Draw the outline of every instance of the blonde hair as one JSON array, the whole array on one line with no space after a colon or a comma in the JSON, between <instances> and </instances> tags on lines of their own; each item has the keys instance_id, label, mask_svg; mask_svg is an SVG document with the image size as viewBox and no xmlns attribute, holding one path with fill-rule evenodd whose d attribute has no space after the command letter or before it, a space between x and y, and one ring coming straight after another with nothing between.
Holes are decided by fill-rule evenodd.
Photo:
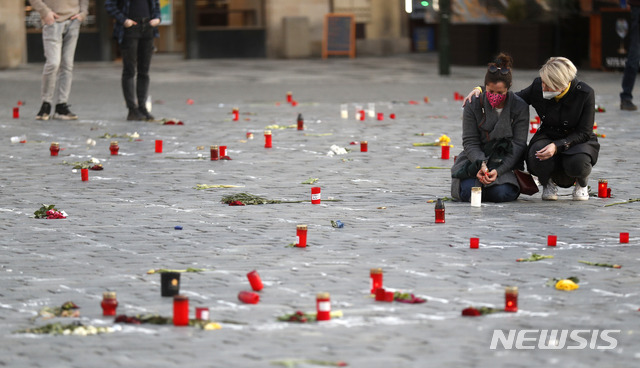
<instances>
[{"instance_id":1,"label":"blonde hair","mask_svg":"<svg viewBox=\"0 0 640 368\"><path fill-rule=\"evenodd\" d=\"M557 91L565 89L573 79L575 79L577 73L577 69L573 63L568 59L564 57L551 57L541 68L539 71L540 76L543 82L550 88Z\"/></svg>"}]
</instances>

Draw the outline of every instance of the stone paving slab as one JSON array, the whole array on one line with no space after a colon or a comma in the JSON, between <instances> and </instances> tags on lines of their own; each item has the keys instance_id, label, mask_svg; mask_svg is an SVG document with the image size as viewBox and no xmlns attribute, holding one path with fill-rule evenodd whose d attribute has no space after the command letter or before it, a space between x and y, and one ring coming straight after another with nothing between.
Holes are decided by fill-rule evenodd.
<instances>
[{"instance_id":1,"label":"stone paving slab","mask_svg":"<svg viewBox=\"0 0 640 368\"><path fill-rule=\"evenodd\" d=\"M484 204L480 210L465 204L446 202L446 224L434 224L432 199L449 195L449 170L418 170L416 166L451 166L434 147L413 147L410 143L433 141L443 133L452 137L452 156L461 150L461 103L452 100L454 90L464 93L483 80L484 68L453 66L451 77L438 77L436 58L430 55L350 60L308 61L255 60L187 61L160 55L152 64L153 114L185 121L184 127L124 121L125 111L119 89L119 63L77 63L71 105L81 120L35 122L41 65L31 64L13 71L0 71L0 127L3 143L0 147L0 231L0 282L0 365L15 367L145 366L260 367L286 359L344 361L353 367L495 366L636 367L639 361L638 312L639 211L635 203L603 207L614 202L638 197L637 170L638 114L617 110L620 73L581 71L579 76L596 89L596 101L608 110L596 116L600 132L607 135L590 183L594 188L599 177L607 178L616 198L572 202L567 188L558 202L541 202L539 194L507 204ZM206 331L168 326L126 326L113 334L83 337L15 335L12 331L47 323L29 320L44 306L57 306L70 299L82 307L82 322L110 327L99 306L103 290L118 291L119 313L172 313L171 299L159 297L159 276L145 274L150 268L207 268L203 274L182 274L182 291L194 306L209 306L213 320L223 321L221 330ZM619 330L617 349L506 350L489 348L494 329ZM276 322L277 315L315 308L315 293L330 291L333 310L343 310L345 317L309 326ZM341 201L236 207L219 203L224 194L246 192L280 200L309 200L311 186L300 183L316 176L324 199L331 197ZM385 286L412 292L428 300L422 305L376 303L368 296L370 267L383 267ZM502 307L507 285L520 287L520 311L516 314L501 313L474 319L459 315L468 305ZM386 116L384 121L340 119L339 106L371 103ZM257 268L265 284L259 305L242 305L236 293L250 289L245 274ZM273 130L274 148L265 150L262 132L267 125L293 125L299 112L305 117L305 131ZM91 171L88 183L62 161L84 161L92 156L102 161L104 171ZM37 220L30 217L41 203L53 203L70 214L66 220ZM581 289L563 293L544 285L551 277L579 276ZM121 155L111 158L105 133L118 134L138 132L142 141L119 139ZM295 241L295 225L309 224L309 248L303 249L285 247ZM227 145L232 161L212 162L207 159L209 144ZM515 69L514 89L522 88L535 77L536 71ZM555 257L534 263L514 262L535 252ZM579 264L578 260L623 264L620 270ZM244 188L195 190L196 184L231 184ZM348 155L326 156L332 144L353 149ZM63 150L58 158L48 157L49 142L58 140ZM17 100L27 101L18 120L11 119L11 109ZM370 152L360 153L352 141L368 140ZM242 121L232 123L230 113L233 106L240 107ZM480 237L480 250L467 249L470 236ZM300 104L294 108L283 102L288 90ZM617 242L621 231L632 233L628 246ZM558 247L546 247L547 234L558 235ZM26 144L9 144L9 137L26 135ZM164 153L153 153L155 139L164 140ZM345 222L343 229L331 228L331 219ZM254 140L246 140L246 131L254 132Z\"/></svg>"}]
</instances>

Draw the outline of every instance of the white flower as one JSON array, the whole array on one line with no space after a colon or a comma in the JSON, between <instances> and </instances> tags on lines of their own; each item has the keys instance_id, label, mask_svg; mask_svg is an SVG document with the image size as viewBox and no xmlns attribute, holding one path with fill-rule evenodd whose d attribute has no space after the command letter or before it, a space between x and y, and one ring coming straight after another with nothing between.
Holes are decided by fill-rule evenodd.
<instances>
[{"instance_id":1,"label":"white flower","mask_svg":"<svg viewBox=\"0 0 640 368\"><path fill-rule=\"evenodd\" d=\"M90 138L88 140L87 138L86 144L89 145L94 146L96 145L96 141Z\"/></svg>"},{"instance_id":2,"label":"white flower","mask_svg":"<svg viewBox=\"0 0 640 368\"><path fill-rule=\"evenodd\" d=\"M99 160L93 157L92 157L90 161L95 164L99 164L100 162Z\"/></svg>"},{"instance_id":3,"label":"white flower","mask_svg":"<svg viewBox=\"0 0 640 368\"><path fill-rule=\"evenodd\" d=\"M86 336L87 334L87 330L83 327L77 327L72 333L73 335Z\"/></svg>"},{"instance_id":4,"label":"white flower","mask_svg":"<svg viewBox=\"0 0 640 368\"><path fill-rule=\"evenodd\" d=\"M348 153L345 148L340 147L336 145L332 145L331 148L332 152L333 152L338 155L346 154Z\"/></svg>"},{"instance_id":5,"label":"white flower","mask_svg":"<svg viewBox=\"0 0 640 368\"><path fill-rule=\"evenodd\" d=\"M67 329L65 329L62 334L65 335L69 335L71 334L71 330Z\"/></svg>"},{"instance_id":6,"label":"white flower","mask_svg":"<svg viewBox=\"0 0 640 368\"><path fill-rule=\"evenodd\" d=\"M141 136L137 133L139 132L133 132L135 133L128 135L132 138L138 138Z\"/></svg>"},{"instance_id":7,"label":"white flower","mask_svg":"<svg viewBox=\"0 0 640 368\"><path fill-rule=\"evenodd\" d=\"M64 211L60 211L60 212L63 216L68 217L67 213L63 210Z\"/></svg>"}]
</instances>

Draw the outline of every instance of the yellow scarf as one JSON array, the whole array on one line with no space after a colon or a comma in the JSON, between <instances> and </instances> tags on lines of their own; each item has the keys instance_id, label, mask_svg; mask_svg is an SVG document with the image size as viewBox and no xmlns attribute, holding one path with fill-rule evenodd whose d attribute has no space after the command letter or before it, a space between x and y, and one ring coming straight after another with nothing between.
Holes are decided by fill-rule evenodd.
<instances>
[{"instance_id":1,"label":"yellow scarf","mask_svg":"<svg viewBox=\"0 0 640 368\"><path fill-rule=\"evenodd\" d=\"M558 95L559 96L554 97L556 101L558 101L567 94L570 88L571 84L571 81L568 86L563 91L563 92Z\"/></svg>"}]
</instances>

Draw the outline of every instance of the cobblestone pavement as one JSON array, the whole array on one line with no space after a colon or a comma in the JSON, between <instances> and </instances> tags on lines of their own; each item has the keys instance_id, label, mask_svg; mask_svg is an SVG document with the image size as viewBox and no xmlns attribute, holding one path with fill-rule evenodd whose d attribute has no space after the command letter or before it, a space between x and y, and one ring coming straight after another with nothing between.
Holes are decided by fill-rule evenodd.
<instances>
[{"instance_id":1,"label":"cobblestone pavement","mask_svg":"<svg viewBox=\"0 0 640 368\"><path fill-rule=\"evenodd\" d=\"M579 77L597 90L596 102L608 110L596 115L603 150L589 184L595 189L598 178L606 178L615 198L573 202L566 188L557 202L541 202L539 194L506 204L484 204L480 209L446 201L446 224L435 224L433 198L449 196L449 170L415 168L419 166L451 167L452 160L441 160L437 147L413 147L413 142L432 142L444 133L452 137L452 157L461 150L461 108L452 93L465 93L484 79L483 67L453 67L451 77L438 76L436 55L382 58L292 61L274 60L209 60L185 61L172 56L157 56L152 65L153 115L183 120L184 126L127 121L119 85L120 63L77 63L70 102L80 121L37 121L41 63L0 72L0 158L0 231L0 367L154 367L183 365L197 367L264 367L287 363L301 367L343 361L354 367L541 367L637 367L640 362L640 308L638 268L640 257L639 203L604 206L640 196L638 180L638 114L618 110L621 73L581 71ZM115 333L92 336L37 336L14 331L70 319L32 320L40 309L72 301L80 306L82 323L97 326L113 326L111 318L103 317L100 303L104 290L117 291L118 314L172 314L172 299L160 297L160 276L145 274L151 268L205 268L205 273L182 273L181 292L190 298L192 319L195 307L208 307L223 329L212 331L169 326L123 325ZM555 330L580 334L555 350L490 347L495 331ZM245 192L281 200L309 200L311 186L300 183L313 176L322 190L323 204L293 203L238 207L219 203L223 195ZM330 291L333 311L341 310L344 317L313 324L278 323L277 316L298 311L315 311L315 293ZM381 303L370 298L369 268L383 267L385 287L410 292L427 300L424 304ZM504 307L504 286L519 286L519 313L496 313L478 318L461 317L461 311L468 306ZM245 274L256 268L266 285L256 306L239 303L237 292L250 289ZM273 148L265 150L262 132L267 125L293 125L299 112L305 117L305 131L273 129ZM90 171L88 183L65 163L93 158L102 161L104 171ZM33 214L45 202L69 213L66 220L34 220ZM580 289L566 293L545 285L550 278L579 277ZM368 102L385 115L383 121L352 119L356 104L366 107ZM119 138L120 155L110 157L105 133L121 135L138 131L141 141ZM308 224L308 248L292 248L297 224ZM208 146L227 145L231 161L209 161ZM515 70L514 90L524 88L536 75L536 70ZM579 260L622 264L620 270L584 265ZM238 185L242 188L195 190L197 184ZM555 256L538 262L515 262L534 253ZM354 150L345 155L326 156L333 144ZM529 332L524 346L537 346L540 332ZM25 101L19 120L10 117L17 100ZM49 157L49 143L60 142L60 157ZM365 154L349 142L367 140L370 149ZM340 104L349 104L349 120L340 119ZM546 247L548 234L558 235L558 247ZM164 153L154 154L155 139L164 140ZM630 232L630 244L619 244L619 232ZM480 249L469 249L469 237L480 237ZM292 91L297 107L285 103L286 91ZM230 120L233 106L240 108L240 122ZM615 344L603 339L602 331L611 329ZM10 143L10 138L24 136L27 143ZM344 228L333 228L330 220L342 220Z\"/></svg>"}]
</instances>

